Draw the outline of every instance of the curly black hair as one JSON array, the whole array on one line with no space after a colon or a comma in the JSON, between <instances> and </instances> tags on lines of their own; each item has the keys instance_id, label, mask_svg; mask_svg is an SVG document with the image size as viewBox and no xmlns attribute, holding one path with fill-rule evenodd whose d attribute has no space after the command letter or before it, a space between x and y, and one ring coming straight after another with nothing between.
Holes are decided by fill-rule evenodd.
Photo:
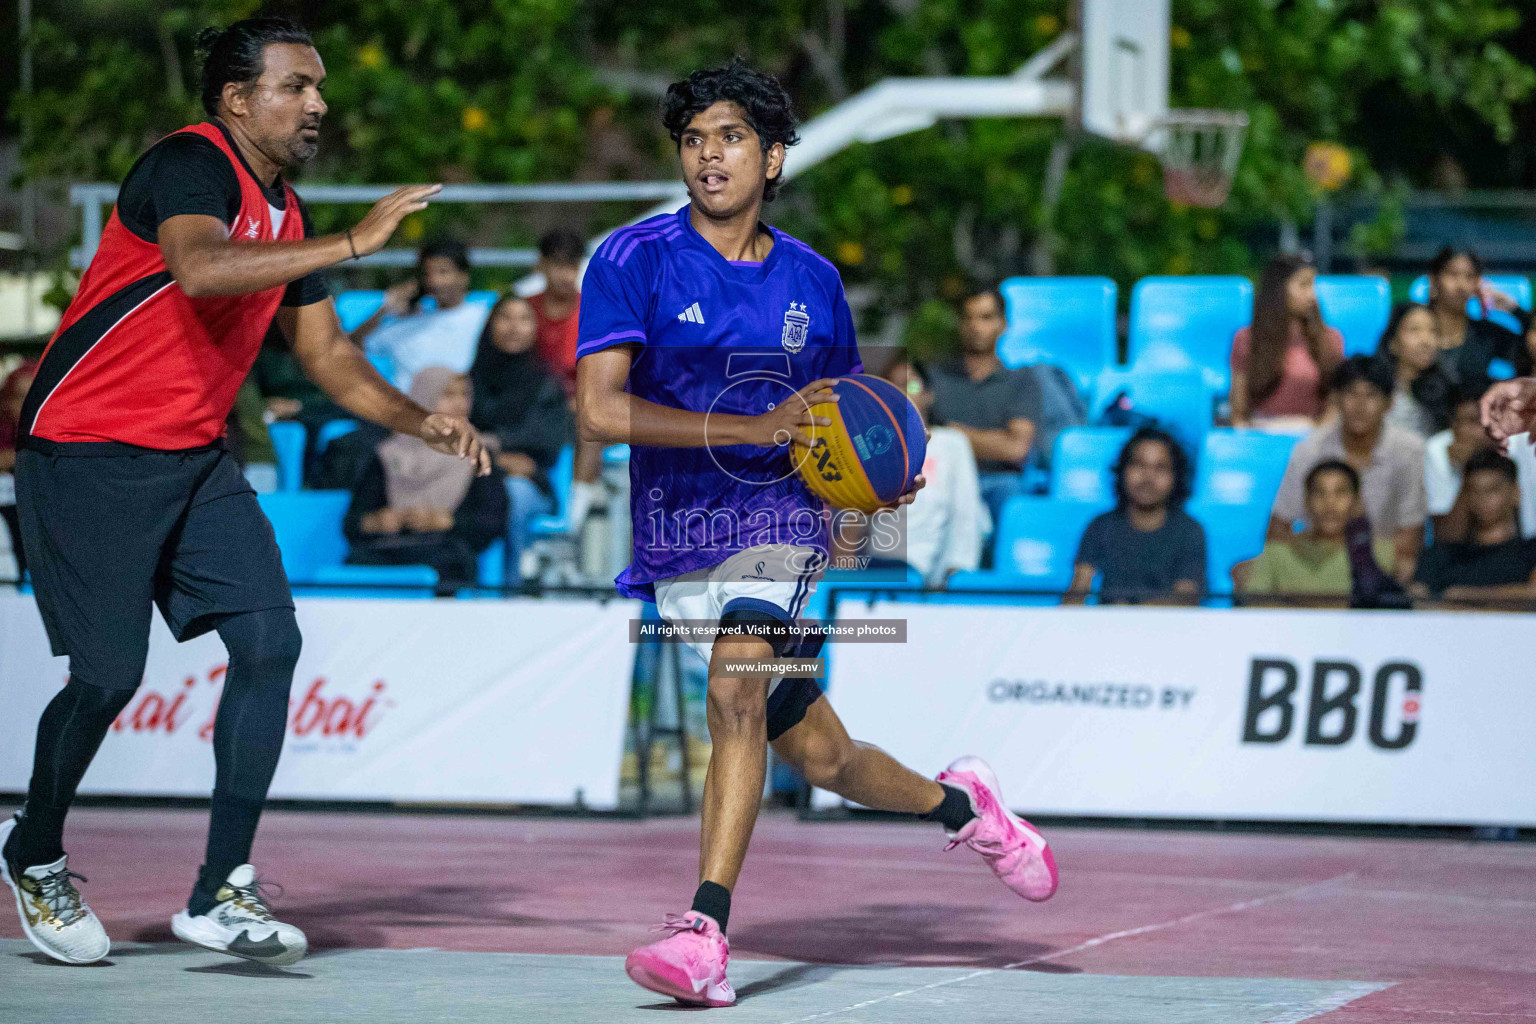
<instances>
[{"instance_id":1,"label":"curly black hair","mask_svg":"<svg viewBox=\"0 0 1536 1024\"><path fill-rule=\"evenodd\" d=\"M1184 447L1168 431L1152 426L1145 426L1138 429L1125 444L1112 468L1114 479L1114 490L1117 506L1123 509L1129 501L1124 482L1126 472L1137 446L1149 442L1162 444L1168 452L1172 465L1174 479L1169 498L1169 506L1181 509L1192 495L1192 463Z\"/></svg>"},{"instance_id":2,"label":"curly black hair","mask_svg":"<svg viewBox=\"0 0 1536 1024\"><path fill-rule=\"evenodd\" d=\"M738 56L723 66L697 71L684 80L670 85L661 106L662 122L676 145L681 146L682 134L695 116L719 101L734 102L745 112L747 123L757 135L764 154L776 143L789 148L799 141L798 122L788 93L774 76L754 69ZM782 173L766 182L763 201L772 201L782 183Z\"/></svg>"}]
</instances>

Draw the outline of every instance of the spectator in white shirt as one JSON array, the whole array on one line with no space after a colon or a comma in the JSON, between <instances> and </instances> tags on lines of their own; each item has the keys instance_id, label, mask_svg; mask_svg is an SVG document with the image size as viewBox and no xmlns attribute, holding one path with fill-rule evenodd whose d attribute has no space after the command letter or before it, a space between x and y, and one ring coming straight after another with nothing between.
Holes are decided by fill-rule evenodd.
<instances>
[{"instance_id":1,"label":"spectator in white shirt","mask_svg":"<svg viewBox=\"0 0 1536 1024\"><path fill-rule=\"evenodd\" d=\"M354 331L351 337L372 356L384 356L392 367L391 380L397 388L407 392L416 373L429 366L441 366L460 374L468 372L490 309L484 305L466 301L470 286L470 265L467 249L457 241L446 239L425 244L419 253L416 277L386 289L384 306ZM425 299L431 299L430 306L422 306Z\"/></svg>"},{"instance_id":2,"label":"spectator in white shirt","mask_svg":"<svg viewBox=\"0 0 1536 1024\"><path fill-rule=\"evenodd\" d=\"M1464 466L1476 452L1494 447L1481 424L1478 395L1459 397L1454 409L1451 427L1429 438L1425 450L1425 485L1428 511L1433 518L1435 540L1460 543L1469 530L1468 512L1462 486ZM1521 434L1508 439L1507 451L1517 470L1520 499L1519 515L1521 535L1526 538L1536 537L1536 449L1529 434Z\"/></svg>"},{"instance_id":3,"label":"spectator in white shirt","mask_svg":"<svg viewBox=\"0 0 1536 1024\"><path fill-rule=\"evenodd\" d=\"M953 572L978 568L984 541L991 531L991 518L981 495L975 455L965 434L952 427L930 427L922 473L928 482L911 505L878 513L868 531L863 552L878 559L900 559L918 571L927 589L943 589ZM907 394L927 425L933 397L920 367L900 356L880 374Z\"/></svg>"}]
</instances>

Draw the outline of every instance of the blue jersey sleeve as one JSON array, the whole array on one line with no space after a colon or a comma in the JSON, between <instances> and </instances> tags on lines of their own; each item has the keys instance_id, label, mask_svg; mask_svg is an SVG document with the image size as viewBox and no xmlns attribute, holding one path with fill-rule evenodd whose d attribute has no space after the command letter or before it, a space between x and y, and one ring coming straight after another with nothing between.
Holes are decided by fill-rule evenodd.
<instances>
[{"instance_id":1,"label":"blue jersey sleeve","mask_svg":"<svg viewBox=\"0 0 1536 1024\"><path fill-rule=\"evenodd\" d=\"M834 302L834 348L836 352L836 374L862 374L864 370L858 347L852 314L840 282Z\"/></svg>"},{"instance_id":2,"label":"blue jersey sleeve","mask_svg":"<svg viewBox=\"0 0 1536 1024\"><path fill-rule=\"evenodd\" d=\"M605 258L594 258L589 264L582 283L578 331L577 358L620 344L647 344L646 328L651 300L642 283L641 260L630 260L626 269Z\"/></svg>"}]
</instances>

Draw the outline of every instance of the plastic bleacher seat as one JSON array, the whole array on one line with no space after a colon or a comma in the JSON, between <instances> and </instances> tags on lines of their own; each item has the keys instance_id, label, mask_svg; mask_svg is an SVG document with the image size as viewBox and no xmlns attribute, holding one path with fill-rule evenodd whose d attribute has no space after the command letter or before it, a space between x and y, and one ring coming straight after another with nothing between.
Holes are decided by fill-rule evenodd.
<instances>
[{"instance_id":1,"label":"plastic bleacher seat","mask_svg":"<svg viewBox=\"0 0 1536 1024\"><path fill-rule=\"evenodd\" d=\"M1236 276L1145 277L1134 286L1131 298L1128 353L1131 364L1137 368L1198 367L1204 374L1208 387L1223 394L1230 388L1230 355L1232 338L1238 329L1251 323L1253 304L1253 287L1247 278Z\"/></svg>"},{"instance_id":2,"label":"plastic bleacher seat","mask_svg":"<svg viewBox=\"0 0 1536 1024\"><path fill-rule=\"evenodd\" d=\"M1513 297L1521 309L1527 311L1532 309L1533 298L1531 280L1525 276L1492 274L1484 276L1494 288ZM1420 276L1413 281L1409 290L1409 300L1420 303L1427 303L1429 299L1430 285L1428 276ZM1516 332L1520 331L1519 321L1509 314L1494 310L1488 314L1489 319ZM1479 319L1483 315L1480 301L1474 297L1468 301L1468 314Z\"/></svg>"},{"instance_id":3,"label":"plastic bleacher seat","mask_svg":"<svg viewBox=\"0 0 1536 1024\"><path fill-rule=\"evenodd\" d=\"M568 519L574 467L574 446L566 445L561 450L554 465L549 472L549 477L554 493L557 510L556 514L536 516L530 524L530 537L534 538L561 535L570 531L570 524Z\"/></svg>"},{"instance_id":4,"label":"plastic bleacher seat","mask_svg":"<svg viewBox=\"0 0 1536 1024\"><path fill-rule=\"evenodd\" d=\"M1074 501L1100 505L1114 501L1110 468L1133 431L1125 427L1079 427L1064 429L1056 438L1052 461L1052 497L1060 501Z\"/></svg>"},{"instance_id":5,"label":"plastic bleacher seat","mask_svg":"<svg viewBox=\"0 0 1536 1024\"><path fill-rule=\"evenodd\" d=\"M1374 354L1390 317L1392 303L1390 285L1385 278L1369 275L1321 275L1316 278L1316 293L1323 320L1343 334L1345 355Z\"/></svg>"},{"instance_id":6,"label":"plastic bleacher seat","mask_svg":"<svg viewBox=\"0 0 1536 1024\"><path fill-rule=\"evenodd\" d=\"M353 565L339 564L320 568L310 582L327 586L320 596L364 598L419 598L433 596L440 577L435 569L426 565Z\"/></svg>"},{"instance_id":7,"label":"plastic bleacher seat","mask_svg":"<svg viewBox=\"0 0 1536 1024\"><path fill-rule=\"evenodd\" d=\"M316 452L322 452L333 441L358 429L360 425L359 421L348 419L339 419L325 422L319 429L316 440Z\"/></svg>"},{"instance_id":8,"label":"plastic bleacher seat","mask_svg":"<svg viewBox=\"0 0 1536 1024\"><path fill-rule=\"evenodd\" d=\"M1214 396L1205 373L1196 367L1186 365L1181 367L1139 367L1104 370L1096 380L1092 401L1089 407L1091 416L1099 417L1110 404L1123 396L1132 413L1152 418L1186 445L1191 454L1197 451L1203 437L1213 424Z\"/></svg>"},{"instance_id":9,"label":"plastic bleacher seat","mask_svg":"<svg viewBox=\"0 0 1536 1024\"><path fill-rule=\"evenodd\" d=\"M1233 590L1231 576L1232 567L1239 562L1256 557L1263 549L1269 516L1269 504L1223 505L1191 502L1185 510L1201 524L1205 531L1207 552L1207 591L1216 595L1230 595Z\"/></svg>"},{"instance_id":10,"label":"plastic bleacher seat","mask_svg":"<svg viewBox=\"0 0 1536 1024\"><path fill-rule=\"evenodd\" d=\"M1084 529L1093 517L1106 510L1109 505L1019 495L1008 500L1003 509L996 534L995 563L998 572L1031 589L1056 592L1065 591L1071 582L1074 561Z\"/></svg>"},{"instance_id":11,"label":"plastic bleacher seat","mask_svg":"<svg viewBox=\"0 0 1536 1024\"><path fill-rule=\"evenodd\" d=\"M1006 302L1007 326L998 343L998 357L1010 368L1041 362L1056 364L1072 375L1080 389L1086 390L1100 370L1117 364L1116 319L1117 286L1112 279L1101 277L1013 277L1002 282L1000 289Z\"/></svg>"},{"instance_id":12,"label":"plastic bleacher seat","mask_svg":"<svg viewBox=\"0 0 1536 1024\"><path fill-rule=\"evenodd\" d=\"M348 552L348 544L342 532L342 524L351 501L351 492L343 490L314 490L310 491L282 491L258 496L261 507L274 528L284 567L293 582L312 582L320 569L342 564Z\"/></svg>"},{"instance_id":13,"label":"plastic bleacher seat","mask_svg":"<svg viewBox=\"0 0 1536 1024\"><path fill-rule=\"evenodd\" d=\"M336 309L343 328L349 332L355 330L373 315L383 304L385 293L381 290L346 290L335 295ZM488 290L478 290L467 293L466 301L474 302L490 307L495 303L499 293ZM421 299L420 308L426 310L435 309L435 301L429 297Z\"/></svg>"},{"instance_id":14,"label":"plastic bleacher seat","mask_svg":"<svg viewBox=\"0 0 1536 1024\"><path fill-rule=\"evenodd\" d=\"M307 440L306 428L300 423L288 421L278 421L268 424L268 432L276 452L278 472L279 488L284 491L295 491L302 487L305 451Z\"/></svg>"},{"instance_id":15,"label":"plastic bleacher seat","mask_svg":"<svg viewBox=\"0 0 1536 1024\"><path fill-rule=\"evenodd\" d=\"M1291 435L1222 428L1209 431L1200 450L1194 492L1197 501L1214 506L1258 505L1267 510L1273 504L1291 452L1299 438Z\"/></svg>"},{"instance_id":16,"label":"plastic bleacher seat","mask_svg":"<svg viewBox=\"0 0 1536 1024\"><path fill-rule=\"evenodd\" d=\"M483 550L477 560L477 582L484 587L499 588L505 584L506 574L506 545L504 539L498 538Z\"/></svg>"}]
</instances>

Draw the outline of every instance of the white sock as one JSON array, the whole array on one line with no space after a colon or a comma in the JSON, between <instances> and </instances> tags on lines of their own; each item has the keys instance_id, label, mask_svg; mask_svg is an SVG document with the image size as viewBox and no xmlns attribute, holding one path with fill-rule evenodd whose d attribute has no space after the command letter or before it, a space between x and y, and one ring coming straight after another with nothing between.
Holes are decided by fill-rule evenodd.
<instances>
[{"instance_id":1,"label":"white sock","mask_svg":"<svg viewBox=\"0 0 1536 1024\"><path fill-rule=\"evenodd\" d=\"M599 484L595 482L573 481L570 498L569 521L573 530L579 530L593 506L598 503L601 493Z\"/></svg>"}]
</instances>

